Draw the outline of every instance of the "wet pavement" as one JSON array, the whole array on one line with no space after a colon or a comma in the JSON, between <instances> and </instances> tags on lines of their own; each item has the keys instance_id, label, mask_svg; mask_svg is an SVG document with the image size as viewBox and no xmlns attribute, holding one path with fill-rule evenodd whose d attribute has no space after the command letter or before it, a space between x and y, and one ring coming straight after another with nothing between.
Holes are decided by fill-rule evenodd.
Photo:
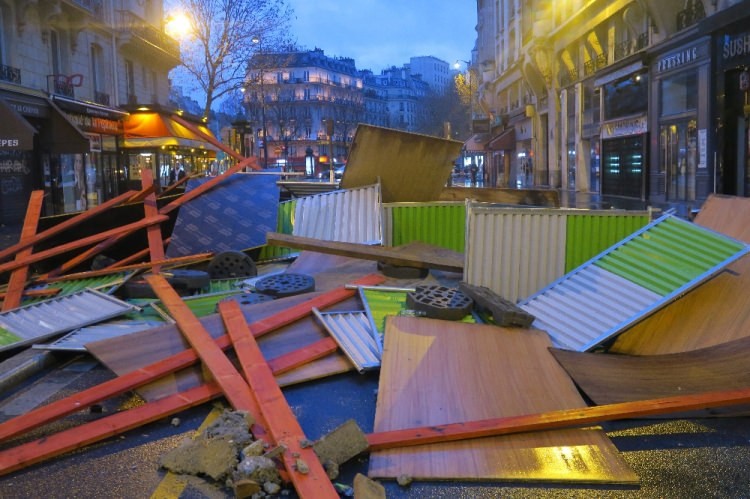
<instances>
[{"instance_id":1,"label":"wet pavement","mask_svg":"<svg viewBox=\"0 0 750 499\"><path fill-rule=\"evenodd\" d=\"M625 460L640 478L640 485L587 485L469 482L414 482L405 488L391 481L382 481L389 498L490 498L507 497L530 498L750 498L750 425L745 417L701 418L676 418L609 421L601 425ZM215 405L206 404L179 414L179 425L167 418L119 436L0 478L0 498L93 498L108 497L131 498L198 498L231 497L229 491L206 486L199 481L183 482L158 467L160 456L191 436ZM317 439L349 419L354 419L364 431L372 431L378 382L378 372L362 374L350 373L285 388L284 393L308 438ZM53 367L44 366L20 384L0 389L0 422L40 405L111 379L114 375L87 354L53 354ZM10 442L14 444L105 415L142 402L136 395L125 394ZM350 485L356 473L366 473L368 461L366 453L344 465L336 482ZM565 203L578 207L602 207L602 200L579 194ZM20 228L0 227L0 244L4 247L17 241Z\"/></svg>"}]
</instances>

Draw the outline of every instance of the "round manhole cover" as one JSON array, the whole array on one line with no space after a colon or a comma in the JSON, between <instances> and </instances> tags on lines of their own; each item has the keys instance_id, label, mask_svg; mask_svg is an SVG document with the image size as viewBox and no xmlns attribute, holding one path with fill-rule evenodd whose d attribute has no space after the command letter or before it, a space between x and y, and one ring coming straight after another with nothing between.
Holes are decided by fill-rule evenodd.
<instances>
[{"instance_id":1,"label":"round manhole cover","mask_svg":"<svg viewBox=\"0 0 750 499\"><path fill-rule=\"evenodd\" d=\"M412 309L424 312L428 317L446 320L459 320L470 314L473 304L473 300L459 290L439 285L423 285L416 287L415 291L411 292L407 294L407 306Z\"/></svg>"},{"instance_id":2,"label":"round manhole cover","mask_svg":"<svg viewBox=\"0 0 750 499\"><path fill-rule=\"evenodd\" d=\"M284 297L314 291L315 287L314 279L310 275L290 273L276 274L262 278L256 281L255 288L257 292L270 295L277 297Z\"/></svg>"},{"instance_id":3,"label":"round manhole cover","mask_svg":"<svg viewBox=\"0 0 750 499\"><path fill-rule=\"evenodd\" d=\"M224 279L240 277L253 277L257 275L257 268L252 258L240 251L224 251L214 256L209 263L207 270L212 279Z\"/></svg>"}]
</instances>

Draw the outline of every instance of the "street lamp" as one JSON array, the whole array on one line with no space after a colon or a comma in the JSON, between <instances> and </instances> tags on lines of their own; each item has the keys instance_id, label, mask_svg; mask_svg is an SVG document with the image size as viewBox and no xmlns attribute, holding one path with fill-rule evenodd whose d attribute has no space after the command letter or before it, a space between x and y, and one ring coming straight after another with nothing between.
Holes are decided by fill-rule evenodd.
<instances>
[{"instance_id":1,"label":"street lamp","mask_svg":"<svg viewBox=\"0 0 750 499\"><path fill-rule=\"evenodd\" d=\"M263 169L268 167L267 130L266 124L265 105L264 74L263 67L264 61L260 58L260 78L261 100L261 116L262 124L263 146ZM256 35L251 38L251 42L258 45L259 49L259 54L263 55L263 47L261 38Z\"/></svg>"}]
</instances>

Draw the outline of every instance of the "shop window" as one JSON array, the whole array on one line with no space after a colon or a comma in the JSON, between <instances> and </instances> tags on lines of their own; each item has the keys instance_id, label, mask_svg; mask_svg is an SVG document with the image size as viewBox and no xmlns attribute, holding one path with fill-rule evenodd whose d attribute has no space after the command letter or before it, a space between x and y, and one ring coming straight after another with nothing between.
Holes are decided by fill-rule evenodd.
<instances>
[{"instance_id":1,"label":"shop window","mask_svg":"<svg viewBox=\"0 0 750 499\"><path fill-rule=\"evenodd\" d=\"M675 76L663 79L661 83L661 116L673 115L697 109L698 89L697 73L693 71L687 73L683 73Z\"/></svg>"},{"instance_id":2,"label":"shop window","mask_svg":"<svg viewBox=\"0 0 750 499\"><path fill-rule=\"evenodd\" d=\"M646 114L648 107L648 77L645 73L637 75L604 85L603 89L604 93L604 119L608 120L641 114Z\"/></svg>"},{"instance_id":3,"label":"shop window","mask_svg":"<svg viewBox=\"0 0 750 499\"><path fill-rule=\"evenodd\" d=\"M660 173L666 177L667 198L671 200L678 200L687 201L696 199L695 186L696 181L695 177L698 158L698 145L696 119L691 119L669 124L663 124L660 128Z\"/></svg>"},{"instance_id":4,"label":"shop window","mask_svg":"<svg viewBox=\"0 0 750 499\"><path fill-rule=\"evenodd\" d=\"M643 135L637 135L602 141L601 159L602 163L601 182L601 192L605 195L623 196L642 199L644 195L644 181L645 147Z\"/></svg>"}]
</instances>

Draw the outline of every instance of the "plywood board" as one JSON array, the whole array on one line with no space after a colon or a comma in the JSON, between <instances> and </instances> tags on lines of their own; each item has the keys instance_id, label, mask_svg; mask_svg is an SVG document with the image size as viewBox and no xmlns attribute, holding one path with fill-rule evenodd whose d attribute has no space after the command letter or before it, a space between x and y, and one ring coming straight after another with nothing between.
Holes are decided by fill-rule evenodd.
<instances>
[{"instance_id":1,"label":"plywood board","mask_svg":"<svg viewBox=\"0 0 750 499\"><path fill-rule=\"evenodd\" d=\"M586 407L571 381L547 350L550 344L547 334L537 330L522 330L410 317L388 317L386 327L384 350L374 427L376 432ZM580 483L632 483L638 480L600 428L547 431L421 446L371 453L369 477L396 477L403 474L419 479L495 480Z\"/></svg>"},{"instance_id":2,"label":"plywood board","mask_svg":"<svg viewBox=\"0 0 750 499\"><path fill-rule=\"evenodd\" d=\"M586 395L598 405L608 404L745 388L750 387L750 365L747 361L750 356L750 336L721 344L681 353L643 356L618 355L599 353L583 353L552 349L552 354ZM690 414L696 417L703 417L726 413L747 413L748 406L725 409L711 409Z\"/></svg>"},{"instance_id":3,"label":"plywood board","mask_svg":"<svg viewBox=\"0 0 750 499\"><path fill-rule=\"evenodd\" d=\"M720 274L621 334L610 348L610 352L636 355L654 355L683 352L715 345L750 335L750 255L747 255L730 265ZM750 198L711 195L704 205L695 220L697 224L750 244Z\"/></svg>"},{"instance_id":4,"label":"plywood board","mask_svg":"<svg viewBox=\"0 0 750 499\"><path fill-rule=\"evenodd\" d=\"M461 142L391 129L361 124L357 127L350 151L347 164L340 183L341 188L348 189L366 186L380 182L382 191L382 201L386 203L397 202L419 202L436 201L449 177L455 160L459 155L462 146Z\"/></svg>"},{"instance_id":5,"label":"plywood board","mask_svg":"<svg viewBox=\"0 0 750 499\"><path fill-rule=\"evenodd\" d=\"M555 208L559 208L561 205L558 191L551 189L521 189L484 187L480 188L464 187L446 187L441 192L439 200L444 201L462 201L469 199L482 202L529 206L539 206Z\"/></svg>"}]
</instances>

